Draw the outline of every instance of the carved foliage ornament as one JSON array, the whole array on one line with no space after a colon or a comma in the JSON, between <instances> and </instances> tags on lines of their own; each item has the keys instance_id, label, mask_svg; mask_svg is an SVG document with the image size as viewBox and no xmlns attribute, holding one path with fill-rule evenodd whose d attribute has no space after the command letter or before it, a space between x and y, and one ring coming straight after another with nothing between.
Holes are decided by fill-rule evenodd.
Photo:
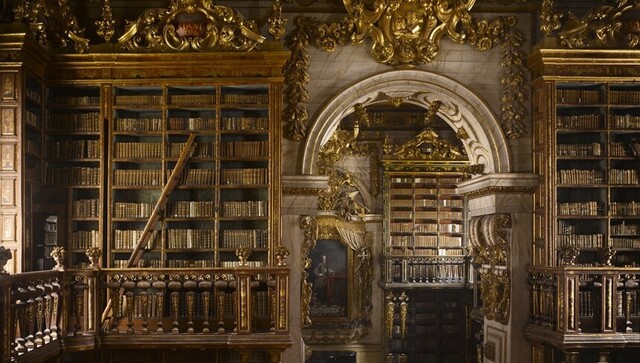
<instances>
[{"instance_id":1,"label":"carved foliage ornament","mask_svg":"<svg viewBox=\"0 0 640 363\"><path fill-rule=\"evenodd\" d=\"M608 1L603 5L592 8L584 17L578 17L571 13L562 14L554 12L553 5L553 0L543 0L541 14L541 30L549 35L556 30L561 44L569 48L636 48L640 46L640 20L635 16L624 16L631 12L640 10L640 3L636 0L618 0Z\"/></svg>"},{"instance_id":2,"label":"carved foliage ornament","mask_svg":"<svg viewBox=\"0 0 640 363\"><path fill-rule=\"evenodd\" d=\"M15 2L13 10L15 20L26 22L33 36L40 44L49 49L68 49L78 53L82 53L88 48L89 40L83 37L83 29L80 29L76 18L72 13L67 0L57 0L53 1L45 0L37 0L33 1L25 0L19 0Z\"/></svg>"},{"instance_id":3,"label":"carved foliage ornament","mask_svg":"<svg viewBox=\"0 0 640 363\"><path fill-rule=\"evenodd\" d=\"M425 63L435 60L439 51L439 42L443 34L447 34L453 41L460 43L464 41L465 35L458 31L462 19L470 17L469 11L473 6L476 0L459 1L437 0L414 0L376 1L373 5L373 9L367 9L361 1L344 0L345 7L356 26L356 31L352 38L353 42L358 43L369 37L373 39L371 50L373 58L378 62L392 65Z\"/></svg>"},{"instance_id":4,"label":"carved foliage ornament","mask_svg":"<svg viewBox=\"0 0 640 363\"><path fill-rule=\"evenodd\" d=\"M159 51L194 51L211 50L234 51L251 51L263 42L265 38L258 34L254 23L243 19L236 10L223 6L214 5L213 0L172 0L168 9L159 8L146 10L137 20L128 23L125 33L118 39L118 45L130 51L144 52Z\"/></svg>"},{"instance_id":5,"label":"carved foliage ornament","mask_svg":"<svg viewBox=\"0 0 640 363\"><path fill-rule=\"evenodd\" d=\"M472 263L478 267L479 276L480 298L482 302L481 312L487 319L496 321L503 324L508 324L509 320L510 300L510 239L511 219L508 214L494 214L475 217L471 218L469 235L470 249L469 253L472 258Z\"/></svg>"},{"instance_id":6,"label":"carved foliage ornament","mask_svg":"<svg viewBox=\"0 0 640 363\"><path fill-rule=\"evenodd\" d=\"M286 82L285 95L288 102L284 108L285 136L297 142L306 137L308 117L306 106L309 97L305 85L309 83L309 55L306 48L310 45L328 52L334 51L338 45L362 42L368 38L372 39L371 56L378 62L395 66L423 64L435 60L440 48L440 40L445 33L454 42L462 43L466 42L481 51L489 50L499 44L503 46L501 64L504 73L501 82L503 86L502 117L503 129L509 138L521 137L523 133L525 91L524 66L526 55L521 51L523 35L515 26L517 21L516 17L500 17L490 20L474 20L469 11L476 1L428 0L398 0L376 1L369 7L360 1L343 0L349 16L339 22L325 23L317 19L302 17L296 19L296 28L285 37L287 47L291 50L291 57L284 71Z\"/></svg>"}]
</instances>

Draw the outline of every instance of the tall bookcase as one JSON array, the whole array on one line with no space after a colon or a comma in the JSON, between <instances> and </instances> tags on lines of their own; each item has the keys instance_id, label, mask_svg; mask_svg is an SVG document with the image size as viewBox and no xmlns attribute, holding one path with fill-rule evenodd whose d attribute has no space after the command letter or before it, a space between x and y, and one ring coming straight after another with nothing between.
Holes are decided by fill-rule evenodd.
<instances>
[{"instance_id":1,"label":"tall bookcase","mask_svg":"<svg viewBox=\"0 0 640 363\"><path fill-rule=\"evenodd\" d=\"M280 243L280 147L282 100L282 67L289 54L274 46L269 51L244 53L224 52L200 53L48 55L34 61L33 67L12 64L0 69L0 79L4 86L0 100L2 163L0 170L3 245L21 257L16 270L33 270L46 248L35 249L34 237L42 240L36 245L45 246L42 226L33 220L47 215L58 215L58 246L67 248L67 267L81 267L88 263L86 249L99 246L103 253L102 267L123 267L127 262L188 140L195 138L182 172L161 213L150 243L145 246L139 266L172 268L185 267L234 266L237 262L236 250L240 247L251 247L250 266L274 264L273 248Z\"/></svg>"},{"instance_id":2,"label":"tall bookcase","mask_svg":"<svg viewBox=\"0 0 640 363\"><path fill-rule=\"evenodd\" d=\"M383 185L384 201L382 276L381 286L385 289L386 362L393 363L426 362L458 362L466 360L466 306L471 296L468 286L468 266L464 248L466 244L464 236L466 213L463 197L456 194L456 185L467 177L464 171L468 163L464 161L412 161L387 158L382 160L384 165Z\"/></svg>"},{"instance_id":3,"label":"tall bookcase","mask_svg":"<svg viewBox=\"0 0 640 363\"><path fill-rule=\"evenodd\" d=\"M534 82L534 92L537 96L534 105L534 171L542 176L541 185L535 195L534 226L535 242L534 263L541 265L555 265L559 263L559 250L568 245L574 246L581 251L576 263L584 265L594 265L599 263L598 253L605 248L611 247L617 252L612 262L618 266L640 266L640 178L640 84L630 80L612 78L605 80L594 77L593 81L587 78L578 81L561 79L540 79Z\"/></svg>"},{"instance_id":4,"label":"tall bookcase","mask_svg":"<svg viewBox=\"0 0 640 363\"><path fill-rule=\"evenodd\" d=\"M165 185L185 146L189 135L195 135L195 144L176 188L171 194L163 215L144 251L140 265L151 267L198 267L231 266L236 262L235 249L249 246L252 250L251 265L267 264L270 241L271 200L275 186L271 183L274 158L279 158L272 134L276 120L270 107L272 100L279 100L274 88L267 83L258 82L249 84L193 83L146 85L114 85L109 154L110 226L109 237L110 265L117 268L125 266Z\"/></svg>"},{"instance_id":5,"label":"tall bookcase","mask_svg":"<svg viewBox=\"0 0 640 363\"><path fill-rule=\"evenodd\" d=\"M428 286L434 286L440 284L460 284L466 281L466 272L464 254L464 211L463 198L455 193L456 186L465 176L460 172L448 172L444 173L423 171L425 172L385 172L384 177L385 192L384 197L385 217L384 221L385 241L384 245L385 257L384 279L388 285L409 283Z\"/></svg>"},{"instance_id":6,"label":"tall bookcase","mask_svg":"<svg viewBox=\"0 0 640 363\"><path fill-rule=\"evenodd\" d=\"M101 94L99 86L71 86L58 85L47 88L48 94L46 112L45 141L45 183L55 191L66 195L66 200L61 203L67 206L66 217L67 224L66 233L68 257L71 266L78 267L87 265L88 261L85 252L88 248L102 246L103 224L101 220L103 203L103 158L104 123L101 114Z\"/></svg>"}]
</instances>

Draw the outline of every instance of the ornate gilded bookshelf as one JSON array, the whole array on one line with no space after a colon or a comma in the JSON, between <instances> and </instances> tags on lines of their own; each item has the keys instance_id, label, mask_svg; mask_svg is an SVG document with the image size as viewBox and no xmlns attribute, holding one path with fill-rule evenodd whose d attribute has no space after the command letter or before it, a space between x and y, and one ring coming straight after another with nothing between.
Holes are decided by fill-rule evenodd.
<instances>
[{"instance_id":1,"label":"ornate gilded bookshelf","mask_svg":"<svg viewBox=\"0 0 640 363\"><path fill-rule=\"evenodd\" d=\"M382 276L379 285L384 289L385 299L385 360L390 363L464 361L467 355L465 305L472 295L469 286L469 265L465 249L466 208L464 198L456 193L457 184L469 177L469 161L458 143L452 144L432 129L426 128L399 147L388 146L382 161L383 167L383 253L381 257Z\"/></svg>"},{"instance_id":2,"label":"ornate gilded bookshelf","mask_svg":"<svg viewBox=\"0 0 640 363\"><path fill-rule=\"evenodd\" d=\"M250 247L249 265L254 266L274 265L273 248L280 244L280 117L282 106L282 66L289 53L276 50L257 53L156 54L119 54L117 63L113 61L114 54L71 55L67 54L48 55L46 68L24 66L17 74L14 70L2 71L3 79L15 88L7 88L2 105L4 121L2 131L4 216L16 230L7 231L5 236L25 241L23 245L25 269L33 269L44 252L34 248L33 238L40 238L42 226L33 220L48 215L58 215L58 246L67 248L67 266L82 267L89 263L85 250L94 247L102 249L103 267L124 267L138 241L156 203L190 136L196 136L184 170L170 196L138 267L232 267L237 265L236 249ZM184 66L176 73L175 62ZM13 204L13 217L7 203Z\"/></svg>"},{"instance_id":3,"label":"ornate gilded bookshelf","mask_svg":"<svg viewBox=\"0 0 640 363\"><path fill-rule=\"evenodd\" d=\"M219 82L184 83L177 84L169 83L157 85L113 85L113 97L109 183L111 192L110 209L111 227L109 241L111 267L124 267L136 244L168 178L185 146L189 135L195 135L196 144L189 156L186 167L169 199L163 216L144 251L140 266L157 267L230 267L238 261L234 251L242 246L252 248L251 264L257 266L266 265L271 244L269 223L271 219L270 196L274 193L271 178L274 117L270 108L270 99L278 99L269 83L255 82L248 84L227 84Z\"/></svg>"},{"instance_id":4,"label":"ornate gilded bookshelf","mask_svg":"<svg viewBox=\"0 0 640 363\"><path fill-rule=\"evenodd\" d=\"M391 288L452 286L461 287L466 283L468 274L465 253L464 227L466 217L463 198L455 192L457 184L468 177L464 170L468 163L452 163L439 165L435 162L431 163L409 164L392 160L382 160L385 166L384 179L384 255L383 282L385 286Z\"/></svg>"},{"instance_id":5,"label":"ornate gilded bookshelf","mask_svg":"<svg viewBox=\"0 0 640 363\"><path fill-rule=\"evenodd\" d=\"M543 178L535 195L534 224L534 264L542 266L555 266L561 263L561 250L571 248L579 251L577 263L589 266L599 264L599 255L608 249L615 250L614 264L618 266L638 266L640 262L640 239L638 233L640 226L640 117L640 85L635 80L631 68L620 67L619 76L605 76L606 69L594 67L589 74L576 78L560 72L533 81L534 107L533 170Z\"/></svg>"}]
</instances>

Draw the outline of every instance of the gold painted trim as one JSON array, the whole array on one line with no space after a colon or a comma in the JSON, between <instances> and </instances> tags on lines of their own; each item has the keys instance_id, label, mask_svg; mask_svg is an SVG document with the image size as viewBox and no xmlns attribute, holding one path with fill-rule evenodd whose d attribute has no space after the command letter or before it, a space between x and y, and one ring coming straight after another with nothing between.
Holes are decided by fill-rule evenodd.
<instances>
[{"instance_id":1,"label":"gold painted trim","mask_svg":"<svg viewBox=\"0 0 640 363\"><path fill-rule=\"evenodd\" d=\"M300 195L313 196L317 196L325 190L324 188L305 188L287 187L283 187L282 192L283 194L290 195Z\"/></svg>"},{"instance_id":2,"label":"gold painted trim","mask_svg":"<svg viewBox=\"0 0 640 363\"><path fill-rule=\"evenodd\" d=\"M535 187L508 186L507 186L492 186L459 194L469 199L474 199L494 194L534 194Z\"/></svg>"}]
</instances>

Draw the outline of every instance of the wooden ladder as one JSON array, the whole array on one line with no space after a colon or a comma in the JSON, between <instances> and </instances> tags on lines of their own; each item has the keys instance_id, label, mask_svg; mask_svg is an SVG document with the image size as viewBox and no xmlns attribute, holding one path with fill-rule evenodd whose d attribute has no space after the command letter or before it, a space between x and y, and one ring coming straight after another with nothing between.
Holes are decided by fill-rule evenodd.
<instances>
[{"instance_id":1,"label":"wooden ladder","mask_svg":"<svg viewBox=\"0 0 640 363\"><path fill-rule=\"evenodd\" d=\"M130 268L137 265L142 255L144 249L148 243L157 224L161 218L169 198L172 192L178 183L178 180L184 169L186 162L190 158L192 149L195 143L195 134L190 134L185 146L181 153L179 158L167 182L163 188L161 195L156 203L151 215L147 222L143 231L127 263L126 268ZM112 306L112 302L110 298L102 315L102 320L103 324L109 318ZM121 287L119 296L123 290Z\"/></svg>"}]
</instances>

